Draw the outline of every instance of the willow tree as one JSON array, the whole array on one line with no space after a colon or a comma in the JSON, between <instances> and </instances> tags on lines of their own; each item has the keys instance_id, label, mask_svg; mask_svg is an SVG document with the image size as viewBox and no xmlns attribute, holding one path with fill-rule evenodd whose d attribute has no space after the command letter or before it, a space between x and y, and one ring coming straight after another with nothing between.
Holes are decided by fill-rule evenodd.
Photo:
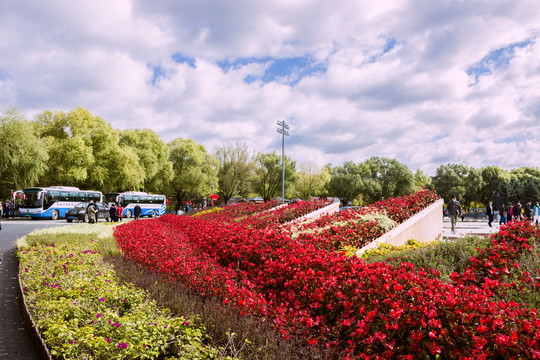
<instances>
[{"instance_id":1,"label":"willow tree","mask_svg":"<svg viewBox=\"0 0 540 360\"><path fill-rule=\"evenodd\" d=\"M204 146L197 143L191 139L177 138L168 144L169 150L169 158L172 164L173 172L173 178L169 185L167 193L176 200L176 210L182 209L184 201L198 198L207 195L211 189L211 182L217 182L218 161L212 155L207 152Z\"/></svg>"},{"instance_id":2,"label":"willow tree","mask_svg":"<svg viewBox=\"0 0 540 360\"><path fill-rule=\"evenodd\" d=\"M132 148L126 146L122 147L119 142L119 133L108 123L100 117L95 117L87 110L79 107L67 113L47 111L37 115L36 118L38 133L47 144L50 157L48 169L42 178L42 182L47 185L70 185L94 189L102 189L106 191L141 190L144 179L144 169L140 166L138 157Z\"/></svg>"},{"instance_id":3,"label":"willow tree","mask_svg":"<svg viewBox=\"0 0 540 360\"><path fill-rule=\"evenodd\" d=\"M12 108L0 114L0 196L3 198L8 195L10 189L16 190L29 186L36 186L39 178L46 170L48 157L46 144L35 134L33 123L25 118L25 116L16 109Z\"/></svg>"}]
</instances>

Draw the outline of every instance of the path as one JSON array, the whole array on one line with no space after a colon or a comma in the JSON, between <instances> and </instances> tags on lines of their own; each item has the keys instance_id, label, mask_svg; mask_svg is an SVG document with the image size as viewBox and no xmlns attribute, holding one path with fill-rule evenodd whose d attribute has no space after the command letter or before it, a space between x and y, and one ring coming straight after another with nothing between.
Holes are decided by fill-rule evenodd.
<instances>
[{"instance_id":1,"label":"path","mask_svg":"<svg viewBox=\"0 0 540 360\"><path fill-rule=\"evenodd\" d=\"M65 225L66 221L50 221L44 220L40 221L24 220L8 220L1 222L3 228L0 232L0 254L1 258L0 269L0 359L13 360L28 360L39 359L38 355L25 331L22 321L21 315L17 304L18 288L18 264L15 251L16 247L16 240L26 234L36 229L46 227Z\"/></svg>"}]
</instances>

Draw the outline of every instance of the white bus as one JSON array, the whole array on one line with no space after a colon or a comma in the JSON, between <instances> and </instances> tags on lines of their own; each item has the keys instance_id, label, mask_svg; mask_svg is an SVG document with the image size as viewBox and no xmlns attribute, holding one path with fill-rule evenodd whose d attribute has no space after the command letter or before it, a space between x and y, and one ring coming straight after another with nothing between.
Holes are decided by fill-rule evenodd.
<instances>
[{"instance_id":1,"label":"white bus","mask_svg":"<svg viewBox=\"0 0 540 360\"><path fill-rule=\"evenodd\" d=\"M65 217L66 211L72 208L78 203L91 201L102 202L102 193L98 191L93 191L81 190L76 187L52 186L47 188L39 187L33 187L24 189L22 202L19 209L19 216L37 218L50 218L54 220Z\"/></svg>"},{"instance_id":2,"label":"white bus","mask_svg":"<svg viewBox=\"0 0 540 360\"><path fill-rule=\"evenodd\" d=\"M141 209L141 216L148 216L153 217L160 216L165 214L167 201L165 195L156 195L148 194L145 192L124 192L122 193L109 193L105 194L105 198L109 205L112 203L120 204L124 208L123 213L123 217L130 218L133 216L135 207L138 203Z\"/></svg>"}]
</instances>

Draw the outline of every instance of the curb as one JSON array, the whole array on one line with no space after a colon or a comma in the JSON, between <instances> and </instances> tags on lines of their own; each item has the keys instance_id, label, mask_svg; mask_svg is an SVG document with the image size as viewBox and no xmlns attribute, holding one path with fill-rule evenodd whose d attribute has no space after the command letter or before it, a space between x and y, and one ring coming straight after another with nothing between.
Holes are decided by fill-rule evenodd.
<instances>
[{"instance_id":1,"label":"curb","mask_svg":"<svg viewBox=\"0 0 540 360\"><path fill-rule=\"evenodd\" d=\"M19 307L23 320L24 327L31 341L38 353L40 359L45 360L52 360L51 355L39 331L35 325L34 321L27 307L24 295L22 288L20 279L20 275L18 273L17 277L18 281L18 289L19 295L17 299Z\"/></svg>"}]
</instances>

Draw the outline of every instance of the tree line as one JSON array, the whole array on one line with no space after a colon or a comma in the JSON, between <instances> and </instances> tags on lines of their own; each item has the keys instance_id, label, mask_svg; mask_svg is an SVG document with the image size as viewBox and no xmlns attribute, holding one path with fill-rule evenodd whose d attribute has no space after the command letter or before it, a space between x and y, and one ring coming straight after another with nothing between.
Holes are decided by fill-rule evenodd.
<instances>
[{"instance_id":1,"label":"tree line","mask_svg":"<svg viewBox=\"0 0 540 360\"><path fill-rule=\"evenodd\" d=\"M281 155L277 153L253 153L242 143L229 143L217 147L211 152L191 139L178 138L168 143L164 142L150 129L117 130L104 120L79 107L67 113L47 110L29 120L16 109L8 109L0 115L0 197L7 200L10 190L34 186L64 185L107 192L118 191L144 191L166 195L180 209L186 200L202 201L212 190L220 196L220 202L228 202L231 198L259 196L266 200L281 196L282 179ZM466 208L496 200L497 193L503 201L540 200L540 168L524 167L509 171L493 166L477 169L458 164L441 165L433 178L418 169L413 173L407 166L394 159L374 157L358 163L350 161L340 166L327 165L320 167L312 163L298 163L285 155L285 194L286 198L338 197L344 205L360 205L373 202L383 198L402 195L423 188L435 189L440 196L447 200L455 194Z\"/></svg>"}]
</instances>

